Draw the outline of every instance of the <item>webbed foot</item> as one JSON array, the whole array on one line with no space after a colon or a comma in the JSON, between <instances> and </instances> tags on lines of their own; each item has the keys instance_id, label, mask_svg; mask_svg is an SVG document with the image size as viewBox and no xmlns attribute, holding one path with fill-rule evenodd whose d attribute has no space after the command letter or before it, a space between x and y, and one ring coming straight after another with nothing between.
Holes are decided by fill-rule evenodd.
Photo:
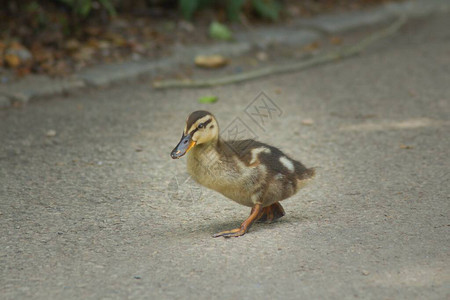
<instances>
[{"instance_id":1,"label":"webbed foot","mask_svg":"<svg viewBox=\"0 0 450 300\"><path fill-rule=\"evenodd\" d=\"M265 222L270 223L284 216L285 212L283 208L279 202L275 202L275 203L269 206L263 208L260 214L257 219L258 222Z\"/></svg>"},{"instance_id":2,"label":"webbed foot","mask_svg":"<svg viewBox=\"0 0 450 300\"><path fill-rule=\"evenodd\" d=\"M249 229L255 220L257 220L260 215L261 215L262 209L262 208L260 204L256 204L252 209L250 216L243 222L239 228L233 229L232 230L224 231L214 234L213 237L218 237L222 236L226 238L232 237L236 237L244 235Z\"/></svg>"}]
</instances>

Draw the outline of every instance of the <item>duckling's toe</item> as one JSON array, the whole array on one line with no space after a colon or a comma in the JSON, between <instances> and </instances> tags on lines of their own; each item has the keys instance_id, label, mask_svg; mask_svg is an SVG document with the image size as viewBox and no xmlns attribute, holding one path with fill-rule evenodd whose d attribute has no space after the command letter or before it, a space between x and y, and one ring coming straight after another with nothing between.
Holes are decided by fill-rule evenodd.
<instances>
[{"instance_id":1,"label":"duckling's toe","mask_svg":"<svg viewBox=\"0 0 450 300\"><path fill-rule=\"evenodd\" d=\"M262 211L262 207L261 204L256 204L252 209L249 217L243 222L239 228L234 229L227 231L220 232L213 235L213 237L218 237L222 236L226 238L232 237L236 237L244 235L249 229L255 220L260 216Z\"/></svg>"},{"instance_id":2,"label":"duckling's toe","mask_svg":"<svg viewBox=\"0 0 450 300\"><path fill-rule=\"evenodd\" d=\"M246 233L246 230L241 228L236 228L236 229L225 231L220 232L213 235L214 238L218 237L222 237L221 236L226 238L242 236L243 235Z\"/></svg>"}]
</instances>

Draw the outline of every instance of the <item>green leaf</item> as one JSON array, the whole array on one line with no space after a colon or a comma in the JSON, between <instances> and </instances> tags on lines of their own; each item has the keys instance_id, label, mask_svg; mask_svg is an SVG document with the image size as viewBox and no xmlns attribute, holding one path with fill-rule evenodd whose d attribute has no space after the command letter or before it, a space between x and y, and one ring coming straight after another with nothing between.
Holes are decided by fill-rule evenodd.
<instances>
[{"instance_id":1,"label":"green leaf","mask_svg":"<svg viewBox=\"0 0 450 300\"><path fill-rule=\"evenodd\" d=\"M83 18L88 16L90 12L92 7L92 3L91 0L84 0L80 2L79 5L77 12Z\"/></svg>"},{"instance_id":2,"label":"green leaf","mask_svg":"<svg viewBox=\"0 0 450 300\"><path fill-rule=\"evenodd\" d=\"M239 18L243 4L245 3L245 0L229 0L226 8L228 19L233 22L239 20Z\"/></svg>"},{"instance_id":3,"label":"green leaf","mask_svg":"<svg viewBox=\"0 0 450 300\"><path fill-rule=\"evenodd\" d=\"M178 2L180 11L185 19L189 20L191 19L193 14L196 10L197 9L199 4L199 0L179 0Z\"/></svg>"},{"instance_id":4,"label":"green leaf","mask_svg":"<svg viewBox=\"0 0 450 300\"><path fill-rule=\"evenodd\" d=\"M261 17L269 19L273 21L274 21L278 20L281 7L280 3L275 0L252 0L252 4L255 10Z\"/></svg>"},{"instance_id":5,"label":"green leaf","mask_svg":"<svg viewBox=\"0 0 450 300\"><path fill-rule=\"evenodd\" d=\"M109 15L114 17L115 16L117 15L116 11L113 4L112 4L111 0L99 0L98 2L108 11Z\"/></svg>"},{"instance_id":6,"label":"green leaf","mask_svg":"<svg viewBox=\"0 0 450 300\"><path fill-rule=\"evenodd\" d=\"M218 97L216 96L203 96L205 97L200 97L198 100L199 103L213 103L217 101L218 99Z\"/></svg>"},{"instance_id":7,"label":"green leaf","mask_svg":"<svg viewBox=\"0 0 450 300\"><path fill-rule=\"evenodd\" d=\"M211 23L209 30L209 35L213 38L223 40L230 40L232 37L232 32L224 25L218 22L215 21Z\"/></svg>"}]
</instances>

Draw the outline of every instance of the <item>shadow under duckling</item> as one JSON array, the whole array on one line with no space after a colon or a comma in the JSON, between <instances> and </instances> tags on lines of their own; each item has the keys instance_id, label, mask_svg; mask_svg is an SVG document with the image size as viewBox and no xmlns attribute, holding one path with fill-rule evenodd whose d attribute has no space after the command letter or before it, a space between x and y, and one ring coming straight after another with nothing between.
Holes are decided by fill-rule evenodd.
<instances>
[{"instance_id":1,"label":"shadow under duckling","mask_svg":"<svg viewBox=\"0 0 450 300\"><path fill-rule=\"evenodd\" d=\"M211 112L201 110L190 113L180 141L170 154L173 159L177 159L189 152L187 163L188 172L195 181L202 185L218 192L238 203L252 208L250 215L238 228L217 233L212 236L235 237L244 235L255 221L263 221L270 222L285 215L285 211L279 202L297 193L315 174L314 168L307 168L300 162L292 159L277 148L254 140L243 140L225 141L220 138L218 122Z\"/></svg>"}]
</instances>

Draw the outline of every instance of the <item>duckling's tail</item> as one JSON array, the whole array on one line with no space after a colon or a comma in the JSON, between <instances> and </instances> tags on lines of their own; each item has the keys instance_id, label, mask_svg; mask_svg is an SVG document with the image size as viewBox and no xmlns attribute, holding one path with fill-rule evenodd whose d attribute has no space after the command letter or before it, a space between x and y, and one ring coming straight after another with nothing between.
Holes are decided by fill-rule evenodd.
<instances>
[{"instance_id":1,"label":"duckling's tail","mask_svg":"<svg viewBox=\"0 0 450 300\"><path fill-rule=\"evenodd\" d=\"M316 174L316 168L308 168L310 169L304 168L301 172L297 173L297 183L296 188L295 190L297 191L306 186Z\"/></svg>"},{"instance_id":2,"label":"duckling's tail","mask_svg":"<svg viewBox=\"0 0 450 300\"><path fill-rule=\"evenodd\" d=\"M316 171L315 172L315 168L305 168L299 175L297 172L297 181L296 188L295 190L297 191L306 186L311 180L315 175Z\"/></svg>"},{"instance_id":3,"label":"duckling's tail","mask_svg":"<svg viewBox=\"0 0 450 300\"><path fill-rule=\"evenodd\" d=\"M304 168L297 172L297 176L298 180L305 180L310 179L314 177L316 173L316 168L310 168L302 167Z\"/></svg>"},{"instance_id":4,"label":"duckling's tail","mask_svg":"<svg viewBox=\"0 0 450 300\"><path fill-rule=\"evenodd\" d=\"M314 167L307 169L305 173L305 179L307 178L311 178L315 177L316 172L316 168Z\"/></svg>"}]
</instances>

